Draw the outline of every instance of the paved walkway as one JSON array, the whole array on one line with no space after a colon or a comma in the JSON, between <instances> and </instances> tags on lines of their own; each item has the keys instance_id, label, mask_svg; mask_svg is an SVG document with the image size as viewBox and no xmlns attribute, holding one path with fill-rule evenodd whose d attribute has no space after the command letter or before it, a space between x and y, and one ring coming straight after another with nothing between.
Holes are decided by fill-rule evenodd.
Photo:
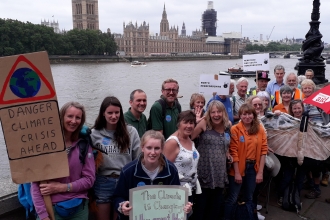
<instances>
[{"instance_id":1,"label":"paved walkway","mask_svg":"<svg viewBox=\"0 0 330 220\"><path fill-rule=\"evenodd\" d=\"M302 206L301 215L309 220L330 220L330 204L326 203L325 200L326 198L330 198L330 186L326 187L320 186L321 192L321 197L316 199L309 199L305 198L305 194L309 191L305 190L302 190L301 195ZM268 209L268 214L266 214L266 209L264 208L259 212L266 217L265 220L301 220L301 218L297 216L296 212L289 212L284 210L277 205L277 199L274 188L274 184L272 184L271 189L270 199ZM264 205L264 201L266 201L266 190L259 197L259 205Z\"/></svg>"}]
</instances>

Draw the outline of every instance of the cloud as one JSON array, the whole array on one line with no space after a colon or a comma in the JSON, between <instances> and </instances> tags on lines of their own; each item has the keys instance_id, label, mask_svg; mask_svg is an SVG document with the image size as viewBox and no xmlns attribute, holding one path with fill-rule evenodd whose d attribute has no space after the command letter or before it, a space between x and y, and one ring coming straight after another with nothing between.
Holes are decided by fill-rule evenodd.
<instances>
[{"instance_id":1,"label":"cloud","mask_svg":"<svg viewBox=\"0 0 330 220\"><path fill-rule=\"evenodd\" d=\"M242 26L243 36L258 39L261 33L265 39L267 35L269 35L274 25L275 27L271 36L271 40L278 40L287 37L303 38L309 29L309 25L313 5L311 0L294 0L286 1L270 0L266 1L260 0L251 0L247 1L237 0L231 0L229 1L214 1L214 8L217 12L217 34L220 35L224 32L236 31L240 32ZM99 0L99 14L100 28L104 33L109 27L112 32L122 33L123 29L123 22L127 23L131 21L140 24L145 20L150 26L150 31L154 33L159 33L159 27L164 5L164 0L141 0L137 1L127 0L110 1L108 0ZM25 0L0 0L0 17L15 19L22 21L29 21L33 23L39 24L42 19L59 21L60 27L67 30L72 29L72 12L71 1L67 0L48 1L42 0L35 0L31 1ZM184 21L186 25L187 34L191 34L192 31L201 28L201 19L202 13L207 9L207 1L193 0L165 0L167 16L170 26L179 26L180 31ZM321 1L321 5L320 10L321 14L320 19L321 23L320 30L323 35L323 40L330 43L330 15L326 9L330 7L330 1Z\"/></svg>"}]
</instances>

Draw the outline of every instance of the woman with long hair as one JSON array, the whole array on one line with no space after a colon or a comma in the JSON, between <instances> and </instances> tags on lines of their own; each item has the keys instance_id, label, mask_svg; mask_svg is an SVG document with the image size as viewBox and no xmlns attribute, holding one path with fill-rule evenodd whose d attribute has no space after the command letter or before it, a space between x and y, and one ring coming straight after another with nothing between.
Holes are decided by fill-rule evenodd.
<instances>
[{"instance_id":1,"label":"woman with long hair","mask_svg":"<svg viewBox=\"0 0 330 220\"><path fill-rule=\"evenodd\" d=\"M178 170L180 180L180 184L189 188L191 193L189 197L189 201L193 203L193 196L196 192L197 172L197 167L199 158L199 154L195 147L194 142L190 138L194 130L196 123L196 115L192 111L188 110L180 113L178 117L178 130L167 139L164 149L163 153L168 160L174 163Z\"/></svg>"},{"instance_id":2,"label":"woman with long hair","mask_svg":"<svg viewBox=\"0 0 330 220\"><path fill-rule=\"evenodd\" d=\"M159 131L149 130L141 137L141 150L142 152L138 158L126 165L122 170L114 195L114 205L120 216L121 220L129 220L129 213L132 208L132 204L129 203L129 189L145 185L180 185L178 173L174 164L167 160L163 154L164 142L165 142L164 137ZM188 213L192 210L192 205L189 201L184 208L184 212Z\"/></svg>"},{"instance_id":3,"label":"woman with long hair","mask_svg":"<svg viewBox=\"0 0 330 220\"><path fill-rule=\"evenodd\" d=\"M198 149L200 156L197 169L198 171L198 179L203 193L196 195L196 207L194 210L194 215L195 219L221 219L221 208L224 202L223 195L223 189L228 181L226 164L227 166L226 158L230 161L232 160L228 150L230 139L230 122L225 107L221 102L217 100L210 102L205 118L196 126L192 135L192 140L198 136L199 136L199 145Z\"/></svg>"},{"instance_id":4,"label":"woman with long hair","mask_svg":"<svg viewBox=\"0 0 330 220\"><path fill-rule=\"evenodd\" d=\"M88 201L87 192L93 185L95 178L95 165L91 147L85 143L85 145L88 149L87 155L84 159L84 163L81 162L80 157L80 149L79 145L81 141L86 141L79 138L79 134L86 118L85 110L83 106L76 102L67 102L60 110L60 117L63 130L66 149L68 155L69 171L69 176L52 180L41 184L38 182L32 183L31 192L35 208L38 215L38 219L45 220L49 220L50 218L46 210L46 206L43 197L50 194L54 209L55 219L77 219L88 220ZM64 205L68 202L72 202L72 206Z\"/></svg>"},{"instance_id":5,"label":"woman with long hair","mask_svg":"<svg viewBox=\"0 0 330 220\"><path fill-rule=\"evenodd\" d=\"M242 104L238 112L240 122L232 127L231 130L230 153L233 158L233 165L230 169L229 174L229 194L225 206L225 219L231 219L232 212L234 205L237 200L241 187L244 187L244 202L250 207L254 207L253 202L253 194L257 183L261 183L263 180L263 171L265 160L265 156L268 150L266 133L263 127L260 123L256 112L253 106L245 103L246 104ZM250 220L250 217L246 218Z\"/></svg>"},{"instance_id":6,"label":"woman with long hair","mask_svg":"<svg viewBox=\"0 0 330 220\"><path fill-rule=\"evenodd\" d=\"M110 213L112 208L111 204L112 200L111 198L113 194L118 181L119 176L124 166L137 158L139 151L140 139L136 129L132 126L126 124L124 118L122 106L119 100L113 96L109 96L104 99L100 107L99 113L96 119L93 127L91 136L94 147L102 150L103 161L97 171L95 183L93 187L97 205L96 218L99 220L108 220L110 217ZM116 213L114 213L114 219L116 219Z\"/></svg>"}]
</instances>

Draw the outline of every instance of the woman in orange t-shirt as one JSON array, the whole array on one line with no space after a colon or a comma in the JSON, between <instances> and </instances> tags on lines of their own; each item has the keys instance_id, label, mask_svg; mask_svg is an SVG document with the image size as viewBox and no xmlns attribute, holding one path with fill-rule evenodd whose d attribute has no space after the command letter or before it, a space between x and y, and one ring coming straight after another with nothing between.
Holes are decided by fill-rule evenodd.
<instances>
[{"instance_id":1,"label":"woman in orange t-shirt","mask_svg":"<svg viewBox=\"0 0 330 220\"><path fill-rule=\"evenodd\" d=\"M266 133L263 127L258 120L257 114L253 106L249 104L243 104L240 108L238 114L240 119L239 123L231 128L231 132L230 153L233 158L233 165L229 172L229 195L225 207L225 219L231 219L232 211L233 207L237 200L241 188L243 185L245 190L244 195L245 203L250 205L252 207L253 194L257 183L263 182L263 169L265 161L265 156L268 150Z\"/></svg>"}]
</instances>

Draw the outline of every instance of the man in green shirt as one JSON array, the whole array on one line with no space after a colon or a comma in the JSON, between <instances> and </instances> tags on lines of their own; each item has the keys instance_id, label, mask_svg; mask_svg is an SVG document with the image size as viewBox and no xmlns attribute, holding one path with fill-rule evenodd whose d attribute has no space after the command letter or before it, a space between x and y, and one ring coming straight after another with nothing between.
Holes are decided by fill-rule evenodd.
<instances>
[{"instance_id":1,"label":"man in green shirt","mask_svg":"<svg viewBox=\"0 0 330 220\"><path fill-rule=\"evenodd\" d=\"M161 92L162 90L162 98L165 103L166 110L163 116L163 108L160 102L156 101L152 106L150 110L150 118L152 126L152 130L160 131L164 136L166 140L170 136L177 130L177 119L179 114L181 110L181 107L177 100L177 97L179 89L179 85L177 81L173 79L168 79L163 82Z\"/></svg>"},{"instance_id":2,"label":"man in green shirt","mask_svg":"<svg viewBox=\"0 0 330 220\"><path fill-rule=\"evenodd\" d=\"M137 90L132 91L130 95L130 100L129 102L131 107L128 110L128 111L124 113L124 116L126 123L131 125L137 129L140 138L142 137L146 130L147 126L147 121L146 117L143 113L146 108L147 104L147 98L146 94L143 90L139 89L135 89Z\"/></svg>"}]
</instances>

